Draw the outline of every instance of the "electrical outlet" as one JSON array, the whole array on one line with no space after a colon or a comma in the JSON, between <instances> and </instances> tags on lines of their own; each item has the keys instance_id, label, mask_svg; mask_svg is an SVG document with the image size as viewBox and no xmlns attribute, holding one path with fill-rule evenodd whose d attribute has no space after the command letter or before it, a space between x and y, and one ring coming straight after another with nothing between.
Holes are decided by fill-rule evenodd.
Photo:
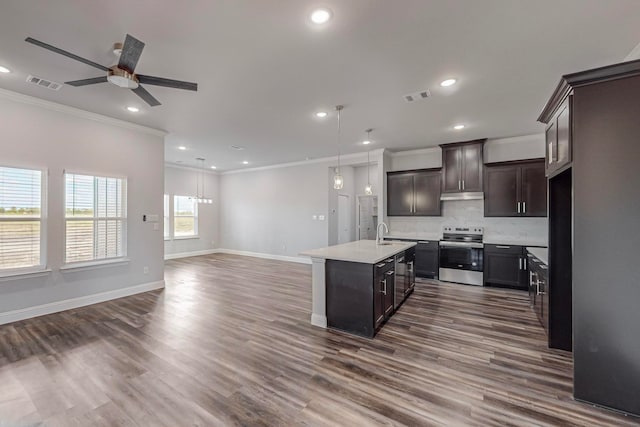
<instances>
[{"instance_id":1,"label":"electrical outlet","mask_svg":"<svg viewBox=\"0 0 640 427\"><path fill-rule=\"evenodd\" d=\"M319 219L320 221L324 221L325 219L325 215L319 215Z\"/></svg>"},{"instance_id":2,"label":"electrical outlet","mask_svg":"<svg viewBox=\"0 0 640 427\"><path fill-rule=\"evenodd\" d=\"M147 266L146 265L143 269L143 273L146 274L150 273L149 272L149 267Z\"/></svg>"}]
</instances>

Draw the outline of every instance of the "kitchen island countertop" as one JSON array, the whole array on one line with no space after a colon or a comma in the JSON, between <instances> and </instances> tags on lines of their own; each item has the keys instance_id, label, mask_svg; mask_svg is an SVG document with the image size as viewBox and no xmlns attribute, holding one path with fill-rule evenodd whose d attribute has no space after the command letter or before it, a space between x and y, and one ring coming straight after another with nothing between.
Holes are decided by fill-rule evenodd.
<instances>
[{"instance_id":1,"label":"kitchen island countertop","mask_svg":"<svg viewBox=\"0 0 640 427\"><path fill-rule=\"evenodd\" d=\"M304 251L300 255L315 258L335 260L370 264L374 264L386 259L415 246L416 242L386 242L392 244L377 245L375 240L358 240L360 241L351 242L328 247Z\"/></svg>"}]
</instances>

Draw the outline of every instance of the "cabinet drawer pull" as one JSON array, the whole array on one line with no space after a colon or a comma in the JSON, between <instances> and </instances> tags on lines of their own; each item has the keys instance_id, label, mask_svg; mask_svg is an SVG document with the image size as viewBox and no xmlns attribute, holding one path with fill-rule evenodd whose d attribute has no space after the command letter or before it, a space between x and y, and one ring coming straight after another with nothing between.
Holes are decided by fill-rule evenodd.
<instances>
[{"instance_id":1,"label":"cabinet drawer pull","mask_svg":"<svg viewBox=\"0 0 640 427\"><path fill-rule=\"evenodd\" d=\"M380 291L385 295L387 295L387 283L386 279L382 280L381 282L384 286L382 290Z\"/></svg>"},{"instance_id":2,"label":"cabinet drawer pull","mask_svg":"<svg viewBox=\"0 0 640 427\"><path fill-rule=\"evenodd\" d=\"M394 272L396 271L392 270L390 271L389 271L385 273L387 276L391 276L392 275L396 273Z\"/></svg>"},{"instance_id":3,"label":"cabinet drawer pull","mask_svg":"<svg viewBox=\"0 0 640 427\"><path fill-rule=\"evenodd\" d=\"M385 263L380 263L375 265L377 266L375 267L379 268L383 267L387 264Z\"/></svg>"},{"instance_id":4,"label":"cabinet drawer pull","mask_svg":"<svg viewBox=\"0 0 640 427\"><path fill-rule=\"evenodd\" d=\"M502 245L496 245L496 248L504 249L508 249L512 248L510 246Z\"/></svg>"},{"instance_id":5,"label":"cabinet drawer pull","mask_svg":"<svg viewBox=\"0 0 640 427\"><path fill-rule=\"evenodd\" d=\"M427 241L418 241L418 243L424 244L428 244L431 242Z\"/></svg>"},{"instance_id":6,"label":"cabinet drawer pull","mask_svg":"<svg viewBox=\"0 0 640 427\"><path fill-rule=\"evenodd\" d=\"M547 270L547 266L541 263L541 264L538 266L544 270Z\"/></svg>"},{"instance_id":7,"label":"cabinet drawer pull","mask_svg":"<svg viewBox=\"0 0 640 427\"><path fill-rule=\"evenodd\" d=\"M394 262L394 258L390 258L384 261L388 263L390 262Z\"/></svg>"}]
</instances>

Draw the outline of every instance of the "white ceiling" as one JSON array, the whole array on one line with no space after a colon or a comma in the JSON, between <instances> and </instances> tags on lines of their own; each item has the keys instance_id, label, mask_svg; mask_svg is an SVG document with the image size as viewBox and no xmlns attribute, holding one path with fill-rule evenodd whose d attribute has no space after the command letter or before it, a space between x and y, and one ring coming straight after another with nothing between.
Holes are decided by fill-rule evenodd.
<instances>
[{"instance_id":1,"label":"white ceiling","mask_svg":"<svg viewBox=\"0 0 640 427\"><path fill-rule=\"evenodd\" d=\"M640 40L640 0L318 0L207 0L163 3L156 0L52 1L3 0L0 9L0 63L14 72L0 75L0 87L167 131L166 161L192 164L199 155L222 170L261 166L336 154L336 118L316 119L313 112L343 103L343 153L365 151L360 142L367 127L374 127L372 148L410 149L482 137L503 137L542 132L536 118L562 74L622 61ZM59 82L101 76L99 70L23 42L28 35L107 66L118 61L109 50L114 42L123 40L127 32L147 43L136 72L199 83L198 93L151 86L146 87L164 105L148 108L135 94L108 84L77 88L66 86L55 92L24 83L28 73ZM309 12L318 6L329 6L335 17L323 28L314 28L308 21ZM402 95L428 88L433 93L430 99L407 104ZM440 88L438 83L449 76L460 82L450 89ZM135 116L124 109L131 104L142 108ZM456 123L467 124L462 132L450 129ZM231 150L229 145L244 145L245 151ZM175 148L182 144L189 148L183 152Z\"/></svg>"}]
</instances>

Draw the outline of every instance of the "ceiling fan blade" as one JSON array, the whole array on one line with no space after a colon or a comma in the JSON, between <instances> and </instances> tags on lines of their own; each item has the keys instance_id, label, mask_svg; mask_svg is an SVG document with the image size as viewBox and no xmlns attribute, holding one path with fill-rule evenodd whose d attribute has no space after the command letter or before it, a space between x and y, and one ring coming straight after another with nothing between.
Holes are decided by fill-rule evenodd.
<instances>
[{"instance_id":1,"label":"ceiling fan blade","mask_svg":"<svg viewBox=\"0 0 640 427\"><path fill-rule=\"evenodd\" d=\"M99 77L80 80L65 82L65 84L77 87L95 84L108 82L107 77L108 76L102 76L104 77Z\"/></svg>"},{"instance_id":2,"label":"ceiling fan blade","mask_svg":"<svg viewBox=\"0 0 640 427\"><path fill-rule=\"evenodd\" d=\"M27 42L51 51L68 57L78 61L94 67L104 71L109 71L109 68L71 53L35 39L29 37L24 40Z\"/></svg>"},{"instance_id":3,"label":"ceiling fan blade","mask_svg":"<svg viewBox=\"0 0 640 427\"><path fill-rule=\"evenodd\" d=\"M138 95L141 98L149 105L152 107L155 106L161 105L161 103L156 99L145 89L140 85L136 89L132 89L132 91Z\"/></svg>"},{"instance_id":4,"label":"ceiling fan blade","mask_svg":"<svg viewBox=\"0 0 640 427\"><path fill-rule=\"evenodd\" d=\"M133 73L143 50L146 44L128 34L127 33L120 57L118 67L127 71L130 73Z\"/></svg>"},{"instance_id":5,"label":"ceiling fan blade","mask_svg":"<svg viewBox=\"0 0 640 427\"><path fill-rule=\"evenodd\" d=\"M144 83L146 84L187 90L197 91L198 87L197 83L188 82L157 77L137 74L137 77L140 83Z\"/></svg>"}]
</instances>

